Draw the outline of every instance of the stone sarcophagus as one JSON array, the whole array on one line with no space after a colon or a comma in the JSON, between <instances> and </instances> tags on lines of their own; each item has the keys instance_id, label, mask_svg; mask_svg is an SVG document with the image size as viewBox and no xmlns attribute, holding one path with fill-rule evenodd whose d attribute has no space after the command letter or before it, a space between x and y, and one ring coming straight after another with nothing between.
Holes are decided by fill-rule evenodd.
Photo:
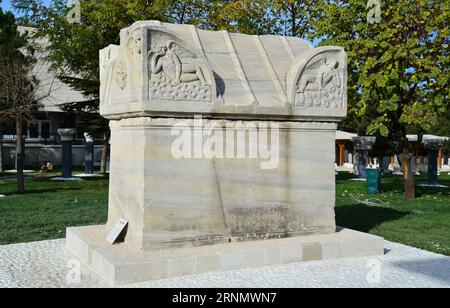
<instances>
[{"instance_id":1,"label":"stone sarcophagus","mask_svg":"<svg viewBox=\"0 0 450 308\"><path fill-rule=\"evenodd\" d=\"M121 31L120 46L110 46L100 51L101 97L100 114L111 121L111 167L108 224L104 226L68 230L68 247L94 268L112 268L106 278L114 283L167 277L208 271L304 260L308 255L320 258L345 255L342 247L320 246L310 235L334 235L336 231L334 208L335 202L335 134L338 122L347 115L347 63L345 51L339 47L314 47L302 39L272 36L255 36L198 30L195 26L165 24L157 21L139 22ZM109 247L104 239L120 218L128 222L123 242ZM283 256L289 237L309 242L310 251L289 250L298 257ZM275 243L256 257L242 252L243 247L259 247L263 242ZM137 259L142 267L130 274L124 274ZM120 261L108 262L105 254L116 257ZM246 255L253 263L248 265L241 256ZM138 256L131 261L123 256ZM239 263L232 256L238 254ZM349 242L356 241L349 235ZM161 270L155 274L155 266Z\"/></svg>"}]
</instances>

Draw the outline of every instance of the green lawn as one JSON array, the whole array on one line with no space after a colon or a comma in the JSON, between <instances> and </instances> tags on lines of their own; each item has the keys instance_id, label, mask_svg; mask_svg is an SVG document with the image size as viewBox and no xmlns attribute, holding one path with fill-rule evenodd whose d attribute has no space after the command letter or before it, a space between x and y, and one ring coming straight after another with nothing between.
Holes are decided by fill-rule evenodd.
<instances>
[{"instance_id":1,"label":"green lawn","mask_svg":"<svg viewBox=\"0 0 450 308\"><path fill-rule=\"evenodd\" d=\"M388 240L450 256L450 188L433 188L417 187L416 200L408 202L403 199L403 186L402 177L393 175L383 176L382 185L383 194L374 196L366 196L365 191L365 183L350 181L351 174L341 173L337 176L337 187L336 212L338 225L381 236ZM439 179L440 183L450 187L450 176L444 172ZM368 200L381 206L368 206L360 204L359 200L364 202ZM417 183L426 183L426 174L416 178Z\"/></svg>"},{"instance_id":2,"label":"green lawn","mask_svg":"<svg viewBox=\"0 0 450 308\"><path fill-rule=\"evenodd\" d=\"M367 196L365 192L365 183L350 181L351 174L341 173L337 176L337 200L336 212L338 225L382 236L388 240L409 245L450 256L450 189L417 188L417 200L410 202L403 201L402 176L383 176L383 195ZM61 238L65 237L65 227L106 223L107 211L108 180L104 179L79 182L54 182L43 176L39 176L26 182L27 193L23 195L15 195L15 183L10 179L0 176L0 192L7 196L0 199L0 245L5 244ZM441 183L450 186L450 176L444 173L440 178ZM357 200L364 201L368 200L380 206L368 206L360 204ZM417 183L426 182L426 176L417 177Z\"/></svg>"},{"instance_id":3,"label":"green lawn","mask_svg":"<svg viewBox=\"0 0 450 308\"><path fill-rule=\"evenodd\" d=\"M107 213L108 180L104 179L96 180L87 180L80 182L59 182L51 181L46 177L40 177L33 180L27 180L26 185L27 194L23 195L15 194L16 189L15 182L8 181L0 184L0 193L7 196L0 199L0 245L14 243L35 241L61 238L65 237L65 227L106 223Z\"/></svg>"}]
</instances>

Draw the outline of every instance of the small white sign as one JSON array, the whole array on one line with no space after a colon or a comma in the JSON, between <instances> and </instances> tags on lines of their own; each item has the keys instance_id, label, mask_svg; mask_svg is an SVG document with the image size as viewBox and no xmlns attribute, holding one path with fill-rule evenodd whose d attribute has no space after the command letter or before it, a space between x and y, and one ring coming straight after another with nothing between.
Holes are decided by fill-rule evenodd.
<instances>
[{"instance_id":1,"label":"small white sign","mask_svg":"<svg viewBox=\"0 0 450 308\"><path fill-rule=\"evenodd\" d=\"M124 230L128 223L129 222L123 219L120 219L116 224L115 226L109 234L107 238L108 243L109 243L112 245L116 242L118 238Z\"/></svg>"}]
</instances>

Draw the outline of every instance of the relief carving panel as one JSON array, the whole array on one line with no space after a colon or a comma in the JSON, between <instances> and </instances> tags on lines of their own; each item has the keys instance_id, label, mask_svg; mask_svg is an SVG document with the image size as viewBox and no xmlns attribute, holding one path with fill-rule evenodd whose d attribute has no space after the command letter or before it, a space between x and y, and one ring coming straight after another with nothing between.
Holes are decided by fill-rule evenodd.
<instances>
[{"instance_id":1,"label":"relief carving panel","mask_svg":"<svg viewBox=\"0 0 450 308\"><path fill-rule=\"evenodd\" d=\"M199 57L188 50L179 43L167 36L165 38L158 35L155 40L151 39L151 48L148 54L149 64L149 89L150 99L159 100L188 101L207 102L211 102L212 98L212 83L207 79L210 79L204 65Z\"/></svg>"},{"instance_id":2,"label":"relief carving panel","mask_svg":"<svg viewBox=\"0 0 450 308\"><path fill-rule=\"evenodd\" d=\"M297 86L295 104L296 106L307 107L330 108L343 108L344 91L343 76L343 70L339 68L341 65L339 61L327 58L322 58L307 66Z\"/></svg>"}]
</instances>

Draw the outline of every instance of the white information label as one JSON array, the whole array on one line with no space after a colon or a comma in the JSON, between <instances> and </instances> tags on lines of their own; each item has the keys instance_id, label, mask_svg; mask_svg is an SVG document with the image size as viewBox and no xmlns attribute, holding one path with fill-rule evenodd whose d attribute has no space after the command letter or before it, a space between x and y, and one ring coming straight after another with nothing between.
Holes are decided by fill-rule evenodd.
<instances>
[{"instance_id":1,"label":"white information label","mask_svg":"<svg viewBox=\"0 0 450 308\"><path fill-rule=\"evenodd\" d=\"M118 238L124 230L128 223L129 222L123 219L120 219L116 224L114 228L112 229L107 238L108 243L109 243L112 245L116 242Z\"/></svg>"}]
</instances>

